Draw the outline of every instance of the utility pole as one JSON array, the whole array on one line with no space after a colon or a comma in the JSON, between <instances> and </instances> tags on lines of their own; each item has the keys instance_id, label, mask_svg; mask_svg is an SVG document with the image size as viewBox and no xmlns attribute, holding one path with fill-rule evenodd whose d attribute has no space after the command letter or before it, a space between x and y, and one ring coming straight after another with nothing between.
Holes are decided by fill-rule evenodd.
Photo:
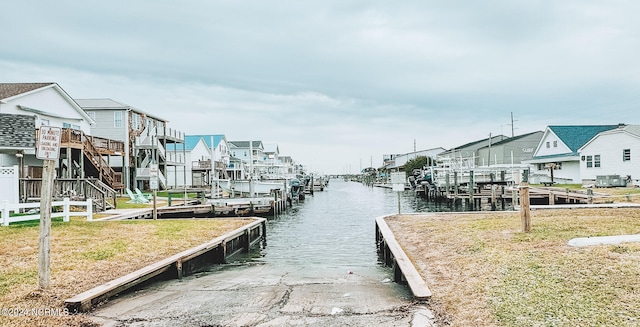
<instances>
[{"instance_id":1,"label":"utility pole","mask_svg":"<svg viewBox=\"0 0 640 327\"><path fill-rule=\"evenodd\" d=\"M511 122L510 126L511 124L512 137L514 137L514 125L513 112L511 112Z\"/></svg>"}]
</instances>

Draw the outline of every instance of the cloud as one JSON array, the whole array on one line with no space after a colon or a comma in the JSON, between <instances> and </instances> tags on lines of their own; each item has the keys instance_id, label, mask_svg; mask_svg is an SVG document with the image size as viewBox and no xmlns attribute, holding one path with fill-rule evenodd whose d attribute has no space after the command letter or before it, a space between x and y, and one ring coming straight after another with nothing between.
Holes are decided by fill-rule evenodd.
<instances>
[{"instance_id":1,"label":"cloud","mask_svg":"<svg viewBox=\"0 0 640 327\"><path fill-rule=\"evenodd\" d=\"M280 144L281 149L299 161L310 163L322 170L340 170L349 164L354 168L371 157L380 164L383 154L413 151L414 139L419 148L452 147L494 134L510 131L510 113L515 115L516 134L543 129L550 124L640 123L639 79L640 23L634 16L640 5L633 2L563 1L404 1L396 4L385 1L325 1L319 2L277 1L218 1L94 2L59 1L51 2L20 1L0 13L2 25L15 27L0 30L3 46L0 55L0 70L3 81L55 81L76 98L109 97L169 120L171 126L191 134L222 133L235 140L259 139Z\"/></svg>"}]
</instances>

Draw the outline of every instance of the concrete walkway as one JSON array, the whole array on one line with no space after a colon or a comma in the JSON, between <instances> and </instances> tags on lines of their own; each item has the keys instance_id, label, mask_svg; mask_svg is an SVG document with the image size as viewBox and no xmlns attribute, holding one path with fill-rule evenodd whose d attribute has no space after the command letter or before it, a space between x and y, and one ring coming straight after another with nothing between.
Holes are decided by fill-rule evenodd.
<instances>
[{"instance_id":1,"label":"concrete walkway","mask_svg":"<svg viewBox=\"0 0 640 327\"><path fill-rule=\"evenodd\" d=\"M612 245L619 244L627 242L640 242L640 234L636 234L632 235L605 236L593 237L589 237L577 238L571 239L568 243L569 246L580 247L586 246L601 245Z\"/></svg>"}]
</instances>

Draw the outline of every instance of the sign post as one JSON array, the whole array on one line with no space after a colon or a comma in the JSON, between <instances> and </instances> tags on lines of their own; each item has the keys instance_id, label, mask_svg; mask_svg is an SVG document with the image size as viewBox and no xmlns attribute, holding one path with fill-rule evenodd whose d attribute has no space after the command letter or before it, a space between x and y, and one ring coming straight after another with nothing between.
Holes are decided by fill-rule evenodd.
<instances>
[{"instance_id":1,"label":"sign post","mask_svg":"<svg viewBox=\"0 0 640 327\"><path fill-rule=\"evenodd\" d=\"M393 172L390 174L393 191L397 192L398 202L398 214L399 216L401 212L400 197L400 192L404 191L405 187L405 173L403 172Z\"/></svg>"},{"instance_id":2,"label":"sign post","mask_svg":"<svg viewBox=\"0 0 640 327\"><path fill-rule=\"evenodd\" d=\"M153 198L153 220L157 220L157 201L158 179L158 165L156 164L151 164L150 167L150 189L152 190Z\"/></svg>"},{"instance_id":3,"label":"sign post","mask_svg":"<svg viewBox=\"0 0 640 327\"><path fill-rule=\"evenodd\" d=\"M50 252L51 230L51 220L53 184L55 173L55 164L59 157L61 134L61 128L46 126L41 126L39 130L36 157L43 160L43 175L41 189L40 218L39 246L38 261L38 272L39 288L43 290L49 288L50 278Z\"/></svg>"}]
</instances>

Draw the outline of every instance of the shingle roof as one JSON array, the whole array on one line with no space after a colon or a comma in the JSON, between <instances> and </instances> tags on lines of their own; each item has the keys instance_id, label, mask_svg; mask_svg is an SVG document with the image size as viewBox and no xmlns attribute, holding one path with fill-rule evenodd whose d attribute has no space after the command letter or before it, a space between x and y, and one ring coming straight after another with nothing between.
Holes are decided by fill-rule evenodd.
<instances>
[{"instance_id":1,"label":"shingle roof","mask_svg":"<svg viewBox=\"0 0 640 327\"><path fill-rule=\"evenodd\" d=\"M44 87L54 84L56 84L52 82L45 83L0 83L0 99L4 99L35 90Z\"/></svg>"},{"instance_id":2,"label":"shingle roof","mask_svg":"<svg viewBox=\"0 0 640 327\"><path fill-rule=\"evenodd\" d=\"M595 136L599 133L605 131L617 128L619 125L579 125L575 126L547 126L564 144L568 146L573 153L577 154L578 149L584 145Z\"/></svg>"},{"instance_id":3,"label":"shingle roof","mask_svg":"<svg viewBox=\"0 0 640 327\"><path fill-rule=\"evenodd\" d=\"M85 109L127 109L131 108L131 106L114 100L109 98L99 98L97 99L74 99L78 104Z\"/></svg>"},{"instance_id":4,"label":"shingle roof","mask_svg":"<svg viewBox=\"0 0 640 327\"><path fill-rule=\"evenodd\" d=\"M249 148L250 146L249 141L229 141L227 142L238 148ZM257 148L261 146L262 145L262 141L252 141L251 140L252 144L251 146Z\"/></svg>"}]
</instances>

